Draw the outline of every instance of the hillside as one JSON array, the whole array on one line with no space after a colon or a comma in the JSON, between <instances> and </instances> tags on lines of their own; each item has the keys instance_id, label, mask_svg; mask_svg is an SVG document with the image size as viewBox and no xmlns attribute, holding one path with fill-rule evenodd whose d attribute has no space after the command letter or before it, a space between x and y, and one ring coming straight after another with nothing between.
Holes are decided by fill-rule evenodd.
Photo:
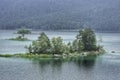
<instances>
[{"instance_id":1,"label":"hillside","mask_svg":"<svg viewBox=\"0 0 120 80\"><path fill-rule=\"evenodd\" d=\"M68 29L76 29L88 26L93 28L98 31L120 31L120 0L0 0L0 29L16 29L26 25L27 28L38 29L51 30Z\"/></svg>"}]
</instances>

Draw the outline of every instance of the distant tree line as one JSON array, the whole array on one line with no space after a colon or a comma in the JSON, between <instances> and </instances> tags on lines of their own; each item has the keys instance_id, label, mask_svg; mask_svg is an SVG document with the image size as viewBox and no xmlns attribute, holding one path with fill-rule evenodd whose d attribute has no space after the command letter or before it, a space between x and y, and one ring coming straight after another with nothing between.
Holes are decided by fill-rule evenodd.
<instances>
[{"instance_id":1,"label":"distant tree line","mask_svg":"<svg viewBox=\"0 0 120 80\"><path fill-rule=\"evenodd\" d=\"M37 29L52 30L71 29L78 29L82 28L82 25L87 24L90 26L92 26L93 29L99 31L120 31L120 9L120 0L79 0L30 0L25 2L24 0L0 0L0 29L18 29L22 27L20 26L26 26L26 28ZM25 5L20 5L23 4ZM13 4L14 3L16 4Z\"/></svg>"},{"instance_id":2,"label":"distant tree line","mask_svg":"<svg viewBox=\"0 0 120 80\"><path fill-rule=\"evenodd\" d=\"M63 39L60 37L54 37L50 40L47 35L43 32L41 33L37 40L33 41L32 44L26 47L28 49L29 53L34 54L54 54L52 55L57 54L66 54L73 53L77 52L75 53L80 53L84 51L98 51L102 48L101 46L97 46L96 37L95 33L94 32L91 28L84 28L86 29L81 29L77 35L75 40L73 42L69 42L68 44L63 43Z\"/></svg>"}]
</instances>

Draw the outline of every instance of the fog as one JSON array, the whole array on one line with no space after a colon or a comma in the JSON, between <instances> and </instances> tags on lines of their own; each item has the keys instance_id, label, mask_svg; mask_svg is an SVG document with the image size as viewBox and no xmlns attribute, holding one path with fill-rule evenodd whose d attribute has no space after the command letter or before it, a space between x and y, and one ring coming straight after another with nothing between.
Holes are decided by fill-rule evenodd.
<instances>
[{"instance_id":1,"label":"fog","mask_svg":"<svg viewBox=\"0 0 120 80\"><path fill-rule=\"evenodd\" d=\"M55 30L64 29L76 29L84 27L84 25L86 25L98 31L120 31L120 0L0 0L0 29L16 29L24 26L25 27L35 29Z\"/></svg>"}]
</instances>

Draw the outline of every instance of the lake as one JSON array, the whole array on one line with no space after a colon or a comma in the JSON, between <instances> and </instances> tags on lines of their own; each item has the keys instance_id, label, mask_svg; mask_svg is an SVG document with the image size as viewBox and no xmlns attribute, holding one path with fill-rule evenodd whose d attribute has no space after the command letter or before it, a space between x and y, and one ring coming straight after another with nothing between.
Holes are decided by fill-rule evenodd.
<instances>
[{"instance_id":1,"label":"lake","mask_svg":"<svg viewBox=\"0 0 120 80\"><path fill-rule=\"evenodd\" d=\"M79 60L63 61L59 59L53 60L36 60L38 59L31 60L19 58L0 58L0 80L119 80L120 72L120 33L96 33L98 41L101 37L103 42L99 44L103 45L106 51L106 54L103 55L98 57L94 60L82 60L84 61ZM26 45L32 44L31 43L31 41L26 41L20 42L22 41L17 41L5 40L7 39L18 36L18 34L12 34L16 31L14 30L0 30L0 54L7 54L7 53L11 54L20 53L24 53L28 51L23 47ZM76 36L77 32L69 31L45 31L46 33L50 38L50 39L55 36L61 36L63 39L65 43L66 43L75 39L75 34ZM38 37L40 32L43 32L41 31L33 31L33 34L25 36L29 38L29 39L34 40ZM115 51L117 53L111 53L111 51Z\"/></svg>"}]
</instances>

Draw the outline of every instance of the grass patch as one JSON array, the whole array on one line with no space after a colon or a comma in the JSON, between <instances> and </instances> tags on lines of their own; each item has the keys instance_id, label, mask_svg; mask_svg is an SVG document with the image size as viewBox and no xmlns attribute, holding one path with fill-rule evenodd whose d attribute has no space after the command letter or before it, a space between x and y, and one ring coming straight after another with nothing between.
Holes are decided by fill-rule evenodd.
<instances>
[{"instance_id":1,"label":"grass patch","mask_svg":"<svg viewBox=\"0 0 120 80\"><path fill-rule=\"evenodd\" d=\"M53 56L49 55L43 54L38 55L30 54L16 54L12 56L14 57L27 58L51 58Z\"/></svg>"},{"instance_id":2,"label":"grass patch","mask_svg":"<svg viewBox=\"0 0 120 80\"><path fill-rule=\"evenodd\" d=\"M0 57L13 57L13 54L0 54Z\"/></svg>"},{"instance_id":3,"label":"grass patch","mask_svg":"<svg viewBox=\"0 0 120 80\"><path fill-rule=\"evenodd\" d=\"M44 59L42 60L48 59L46 60L53 59L62 59L67 60L71 59L70 60L74 59L78 59L82 58L80 59L85 58L91 58L96 57L104 53L99 52L95 52L91 51L93 52L87 52L75 53L71 53L67 55L63 54L64 55L59 55L55 56L54 54L54 56L51 54L38 54L40 55L36 54L32 54L28 53L24 54L0 54L0 57L7 57L5 58L12 57L24 58L33 59Z\"/></svg>"},{"instance_id":4,"label":"grass patch","mask_svg":"<svg viewBox=\"0 0 120 80\"><path fill-rule=\"evenodd\" d=\"M16 38L9 38L11 39L7 39L10 40L21 41L31 41L29 39L25 38L20 39Z\"/></svg>"},{"instance_id":5,"label":"grass patch","mask_svg":"<svg viewBox=\"0 0 120 80\"><path fill-rule=\"evenodd\" d=\"M42 54L38 55L30 54L0 54L0 57L14 57L27 58L52 58L53 56L49 54Z\"/></svg>"},{"instance_id":6,"label":"grass patch","mask_svg":"<svg viewBox=\"0 0 120 80\"><path fill-rule=\"evenodd\" d=\"M29 39L21 37L22 36L19 36L15 38L11 38L7 40L10 40L21 41L31 41Z\"/></svg>"}]
</instances>

